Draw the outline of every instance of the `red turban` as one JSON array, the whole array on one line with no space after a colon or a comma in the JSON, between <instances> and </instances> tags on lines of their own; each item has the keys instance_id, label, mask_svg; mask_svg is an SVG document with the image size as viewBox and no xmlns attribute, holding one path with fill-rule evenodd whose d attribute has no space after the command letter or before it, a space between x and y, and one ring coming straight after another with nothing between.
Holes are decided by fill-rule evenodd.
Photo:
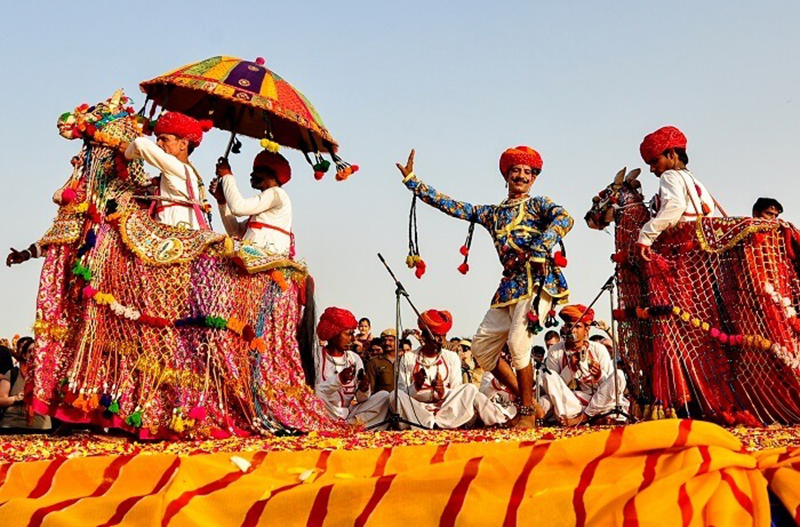
<instances>
[{"instance_id":1,"label":"red turban","mask_svg":"<svg viewBox=\"0 0 800 527\"><path fill-rule=\"evenodd\" d=\"M579 304L572 305L568 305L561 309L559 316L566 322L570 324L576 324L583 313L586 312L581 319L587 325L592 323L594 319L594 311L590 309L586 311L586 306Z\"/></svg>"},{"instance_id":2,"label":"red turban","mask_svg":"<svg viewBox=\"0 0 800 527\"><path fill-rule=\"evenodd\" d=\"M291 177L291 169L288 161L280 154L264 150L255 157L253 164L253 169L262 168L266 167L274 171L277 178L281 185L287 184Z\"/></svg>"},{"instance_id":3,"label":"red turban","mask_svg":"<svg viewBox=\"0 0 800 527\"><path fill-rule=\"evenodd\" d=\"M203 120L199 121L188 116L177 112L167 112L160 116L155 126L154 132L156 136L163 134L171 134L181 138L187 139L193 147L199 146L203 137L203 133L210 130L213 126L213 122L209 120Z\"/></svg>"},{"instance_id":4,"label":"red turban","mask_svg":"<svg viewBox=\"0 0 800 527\"><path fill-rule=\"evenodd\" d=\"M422 313L418 320L418 325L421 330L429 329L434 335L441 336L445 336L452 327L453 322L452 315L447 311L442 311L431 309Z\"/></svg>"},{"instance_id":5,"label":"red turban","mask_svg":"<svg viewBox=\"0 0 800 527\"><path fill-rule=\"evenodd\" d=\"M685 149L687 144L687 138L680 130L672 126L665 126L646 136L643 140L640 146L640 153L644 161L649 164L661 155L664 151L675 148Z\"/></svg>"},{"instance_id":6,"label":"red turban","mask_svg":"<svg viewBox=\"0 0 800 527\"><path fill-rule=\"evenodd\" d=\"M509 169L517 165L525 165L529 166L533 169L541 169L543 165L542 159L537 151L527 146L518 146L504 151L500 158L499 165L501 173L505 179L507 176Z\"/></svg>"},{"instance_id":7,"label":"red turban","mask_svg":"<svg viewBox=\"0 0 800 527\"><path fill-rule=\"evenodd\" d=\"M350 311L334 307L329 307L323 313L320 318L317 328L317 334L320 339L326 341L330 340L343 331L351 329L356 329L358 324L356 319Z\"/></svg>"}]
</instances>

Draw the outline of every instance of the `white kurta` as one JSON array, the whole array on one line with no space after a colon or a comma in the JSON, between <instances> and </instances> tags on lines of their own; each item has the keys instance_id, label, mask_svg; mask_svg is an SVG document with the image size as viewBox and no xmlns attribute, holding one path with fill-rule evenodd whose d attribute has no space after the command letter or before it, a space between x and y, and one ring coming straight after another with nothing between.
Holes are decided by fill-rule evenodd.
<instances>
[{"instance_id":1,"label":"white kurta","mask_svg":"<svg viewBox=\"0 0 800 527\"><path fill-rule=\"evenodd\" d=\"M400 361L399 382L397 392L398 407L396 411L403 419L431 428L435 426L444 429L450 429L472 424L479 418L486 425L498 424L506 421L507 417L500 408L479 392L474 384L464 384L462 379L459 356L454 352L443 349L438 356L429 358L422 355L419 350L404 354ZM435 400L432 384L437 376L441 378L444 385L444 397L440 400ZM418 391L413 380L414 373L420 370L425 370L426 380ZM390 398L390 403L394 403L394 392Z\"/></svg>"},{"instance_id":2,"label":"white kurta","mask_svg":"<svg viewBox=\"0 0 800 527\"><path fill-rule=\"evenodd\" d=\"M629 404L627 400L622 394L625 388L625 379L623 373L615 368L606 347L599 343L591 341L586 341L587 346L582 353L581 359L575 371L570 367L564 341L559 343L550 348L545 364L550 373L541 373L546 392L556 417L572 418L584 411L589 417L609 411L615 406L614 378L616 374L620 395L620 404L623 410L627 411ZM600 367L601 373L599 378L592 377L589 369L590 363L597 363ZM573 392L568 386L573 380L577 386Z\"/></svg>"},{"instance_id":3,"label":"white kurta","mask_svg":"<svg viewBox=\"0 0 800 527\"><path fill-rule=\"evenodd\" d=\"M127 159L141 159L161 172L159 188L159 195L166 198L175 199L186 202L199 200L200 194L196 173L192 167L182 162L172 155L167 153L146 137L139 137L130 143L125 153ZM165 207L157 213L156 218L160 223L176 226L183 226L189 229L200 230L200 225L195 210L190 206L178 205L166 200L156 202L158 206ZM194 199L190 198L187 186L187 175Z\"/></svg>"},{"instance_id":4,"label":"white kurta","mask_svg":"<svg viewBox=\"0 0 800 527\"><path fill-rule=\"evenodd\" d=\"M291 246L291 238L287 233L291 233L292 225L292 206L287 192L281 187L273 187L262 191L256 196L245 198L241 195L233 175L227 175L222 178L222 182L226 203L220 206L220 213L227 233L231 236L236 236L277 254L288 254ZM268 228L259 228L247 227L250 221L279 228L281 231ZM239 222L236 217L249 217L247 221Z\"/></svg>"},{"instance_id":5,"label":"white kurta","mask_svg":"<svg viewBox=\"0 0 800 527\"><path fill-rule=\"evenodd\" d=\"M707 216L714 216L715 210L715 205L712 197L703 184L696 180L688 169L681 170L666 170L660 177L657 214L642 227L638 239L638 243L650 247L660 233L682 221L694 221L702 212L702 203L707 204L711 213Z\"/></svg>"},{"instance_id":6,"label":"white kurta","mask_svg":"<svg viewBox=\"0 0 800 527\"><path fill-rule=\"evenodd\" d=\"M389 392L380 392L370 396L369 389L365 391L357 391L358 377L359 373L364 371L363 364L360 357L352 351L347 350L343 356L333 357L323 349L315 386L315 394L323 401L330 416L336 419L341 419L351 423L362 423L368 426L379 423L387 418L389 407ZM338 374L351 366L355 366L355 375L349 383L343 385ZM355 398L357 404L352 404Z\"/></svg>"}]
</instances>

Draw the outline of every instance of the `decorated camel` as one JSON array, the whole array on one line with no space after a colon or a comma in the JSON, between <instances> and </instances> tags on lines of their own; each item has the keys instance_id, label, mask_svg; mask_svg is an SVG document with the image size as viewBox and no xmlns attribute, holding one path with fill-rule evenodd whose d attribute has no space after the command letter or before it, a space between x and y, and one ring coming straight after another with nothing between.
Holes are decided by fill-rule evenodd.
<instances>
[{"instance_id":1,"label":"decorated camel","mask_svg":"<svg viewBox=\"0 0 800 527\"><path fill-rule=\"evenodd\" d=\"M142 438L201 438L331 429L335 427L305 381L313 339L305 339L303 360L297 340L313 328L313 288L304 264L208 230L197 231L156 223L148 213L147 192L151 182L139 160L127 161L116 147L141 135L143 119L131 110L128 99L119 91L106 101L91 107L83 105L61 116L57 125L62 136L83 142L68 182L53 196L60 209L54 223L38 244L45 258L37 301L35 374L33 379L32 408L68 422L90 423L124 429Z\"/></svg>"},{"instance_id":2,"label":"decorated camel","mask_svg":"<svg viewBox=\"0 0 800 527\"><path fill-rule=\"evenodd\" d=\"M593 198L593 205L584 218L591 229L604 229L614 223L616 279L619 292L619 307L613 312L619 326L621 356L627 361L635 394L650 407L648 414L654 418L682 415L705 418L725 424L800 423L800 321L796 310L800 302L800 281L797 270L796 229L787 222L740 217L704 218L682 223L662 233L653 246L653 260L647 263L637 257L635 249L638 232L651 216L642 194L638 168L628 173L623 168L611 184Z\"/></svg>"}]
</instances>

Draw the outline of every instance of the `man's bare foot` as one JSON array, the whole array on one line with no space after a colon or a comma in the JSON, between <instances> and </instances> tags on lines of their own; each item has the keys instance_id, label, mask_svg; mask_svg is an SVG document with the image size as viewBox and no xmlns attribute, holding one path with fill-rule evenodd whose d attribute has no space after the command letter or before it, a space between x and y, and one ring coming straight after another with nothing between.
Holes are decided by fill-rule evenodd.
<instances>
[{"instance_id":1,"label":"man's bare foot","mask_svg":"<svg viewBox=\"0 0 800 527\"><path fill-rule=\"evenodd\" d=\"M560 419L561 424L564 426L571 427L578 426L585 423L588 419L585 413L583 413L571 418L567 418L565 417Z\"/></svg>"},{"instance_id":2,"label":"man's bare foot","mask_svg":"<svg viewBox=\"0 0 800 527\"><path fill-rule=\"evenodd\" d=\"M536 428L536 417L533 415L529 415L525 416L519 416L519 420L513 425L513 428L520 429L531 429Z\"/></svg>"}]
</instances>

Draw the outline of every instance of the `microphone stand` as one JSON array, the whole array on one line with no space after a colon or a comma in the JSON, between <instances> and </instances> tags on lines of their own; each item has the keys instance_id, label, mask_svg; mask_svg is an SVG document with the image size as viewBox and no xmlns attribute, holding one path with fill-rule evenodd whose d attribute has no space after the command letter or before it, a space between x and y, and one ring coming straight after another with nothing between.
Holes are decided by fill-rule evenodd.
<instances>
[{"instance_id":1,"label":"microphone stand","mask_svg":"<svg viewBox=\"0 0 800 527\"><path fill-rule=\"evenodd\" d=\"M616 273L613 273L602 286L600 291L589 305L580 316L579 321L585 315L607 290L609 293L611 316L611 335L613 354L613 366L615 401L615 406L610 410L601 414L591 417L590 422L610 416L624 417L627 422L631 423L635 423L636 419L622 409L620 402L620 395L619 382L617 372L617 367L619 360L617 338L616 340L615 322L613 315L615 304L615 293L614 289Z\"/></svg>"},{"instance_id":2,"label":"microphone stand","mask_svg":"<svg viewBox=\"0 0 800 527\"><path fill-rule=\"evenodd\" d=\"M395 284L395 327L396 331L395 342L394 387L394 409L390 408L387 418L383 421L369 427L368 431L388 424L391 427L397 424L403 424L421 429L428 429L426 426L403 419L398 412L399 384L399 380L400 366L402 362L402 358L399 354L400 326L401 312L401 297L404 297L416 315L420 318L420 312L412 302L408 293L402 284L397 278L387 263L382 255L379 252L377 255L391 277ZM428 334L429 330L425 327L424 331Z\"/></svg>"}]
</instances>

